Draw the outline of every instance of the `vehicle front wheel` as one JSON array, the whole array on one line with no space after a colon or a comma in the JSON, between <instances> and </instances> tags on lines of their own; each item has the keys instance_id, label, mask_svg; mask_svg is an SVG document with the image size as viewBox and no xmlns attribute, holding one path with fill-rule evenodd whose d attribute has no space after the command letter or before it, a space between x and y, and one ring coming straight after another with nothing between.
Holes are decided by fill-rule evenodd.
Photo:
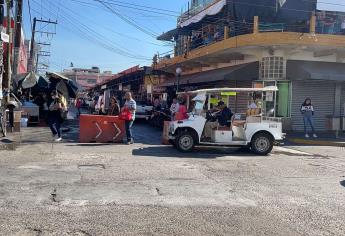
<instances>
[{"instance_id":1,"label":"vehicle front wheel","mask_svg":"<svg viewBox=\"0 0 345 236\"><path fill-rule=\"evenodd\" d=\"M184 152L191 152L193 149L196 143L195 139L191 133L184 131L186 132L182 132L177 136L176 143L176 147L177 147L179 151Z\"/></svg>"},{"instance_id":2,"label":"vehicle front wheel","mask_svg":"<svg viewBox=\"0 0 345 236\"><path fill-rule=\"evenodd\" d=\"M269 154L272 150L274 145L274 141L271 135L264 133L259 133L253 136L251 143L251 150L255 153L259 155L265 155Z\"/></svg>"}]
</instances>

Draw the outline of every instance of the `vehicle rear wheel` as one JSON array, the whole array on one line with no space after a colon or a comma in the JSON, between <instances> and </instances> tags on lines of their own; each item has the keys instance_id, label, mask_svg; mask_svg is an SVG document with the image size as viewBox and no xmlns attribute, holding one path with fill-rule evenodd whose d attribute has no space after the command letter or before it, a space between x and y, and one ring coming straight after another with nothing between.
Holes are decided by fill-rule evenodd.
<instances>
[{"instance_id":1,"label":"vehicle rear wheel","mask_svg":"<svg viewBox=\"0 0 345 236\"><path fill-rule=\"evenodd\" d=\"M251 143L251 150L255 153L261 155L265 155L269 154L272 150L274 145L274 141L271 135L264 133L259 133L253 136Z\"/></svg>"},{"instance_id":2,"label":"vehicle rear wheel","mask_svg":"<svg viewBox=\"0 0 345 236\"><path fill-rule=\"evenodd\" d=\"M193 149L196 143L196 141L192 133L186 131L182 131L177 137L176 141L176 145L179 151L184 152L191 152Z\"/></svg>"}]
</instances>

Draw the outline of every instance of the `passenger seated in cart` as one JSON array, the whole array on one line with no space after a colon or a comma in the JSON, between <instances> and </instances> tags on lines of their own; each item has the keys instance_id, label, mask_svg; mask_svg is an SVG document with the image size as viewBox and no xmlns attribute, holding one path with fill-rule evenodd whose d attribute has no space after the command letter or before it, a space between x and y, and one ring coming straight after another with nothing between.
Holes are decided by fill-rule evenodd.
<instances>
[{"instance_id":1,"label":"passenger seated in cart","mask_svg":"<svg viewBox=\"0 0 345 236\"><path fill-rule=\"evenodd\" d=\"M220 126L223 127L230 127L231 125L231 119L233 114L229 108L228 108L222 100L218 104L216 109L212 112L208 112L207 115L207 121L205 125L204 132L204 138L211 138L212 132L212 130Z\"/></svg>"}]
</instances>

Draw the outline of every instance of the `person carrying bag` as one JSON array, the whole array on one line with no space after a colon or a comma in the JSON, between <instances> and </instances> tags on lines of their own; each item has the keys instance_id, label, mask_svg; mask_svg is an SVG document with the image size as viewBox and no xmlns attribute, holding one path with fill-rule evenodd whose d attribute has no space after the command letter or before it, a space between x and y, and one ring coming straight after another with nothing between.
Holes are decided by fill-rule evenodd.
<instances>
[{"instance_id":1,"label":"person carrying bag","mask_svg":"<svg viewBox=\"0 0 345 236\"><path fill-rule=\"evenodd\" d=\"M119 118L125 121L125 125L127 140L126 144L132 144L134 143L133 139L132 128L135 118L136 107L136 103L132 97L132 94L129 92L128 91L125 95L125 97L126 101L124 106L121 111Z\"/></svg>"}]
</instances>

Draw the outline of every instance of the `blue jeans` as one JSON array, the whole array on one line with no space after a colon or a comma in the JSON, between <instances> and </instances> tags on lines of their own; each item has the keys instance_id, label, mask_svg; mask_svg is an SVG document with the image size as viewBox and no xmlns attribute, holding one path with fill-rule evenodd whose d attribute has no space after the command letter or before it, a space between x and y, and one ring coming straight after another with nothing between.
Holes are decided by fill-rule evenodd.
<instances>
[{"instance_id":1,"label":"blue jeans","mask_svg":"<svg viewBox=\"0 0 345 236\"><path fill-rule=\"evenodd\" d=\"M125 121L125 125L127 140L129 142L133 140L132 131L132 125L133 127L134 120L130 121Z\"/></svg>"},{"instance_id":2,"label":"blue jeans","mask_svg":"<svg viewBox=\"0 0 345 236\"><path fill-rule=\"evenodd\" d=\"M60 122L58 117L52 116L48 118L48 123L53 135L58 135L58 138L62 137L61 136L61 127Z\"/></svg>"},{"instance_id":3,"label":"blue jeans","mask_svg":"<svg viewBox=\"0 0 345 236\"><path fill-rule=\"evenodd\" d=\"M308 124L309 124L311 128L313 133L315 133L314 123L313 118L312 116L305 116L303 117L304 125L304 132L307 133Z\"/></svg>"}]
</instances>

